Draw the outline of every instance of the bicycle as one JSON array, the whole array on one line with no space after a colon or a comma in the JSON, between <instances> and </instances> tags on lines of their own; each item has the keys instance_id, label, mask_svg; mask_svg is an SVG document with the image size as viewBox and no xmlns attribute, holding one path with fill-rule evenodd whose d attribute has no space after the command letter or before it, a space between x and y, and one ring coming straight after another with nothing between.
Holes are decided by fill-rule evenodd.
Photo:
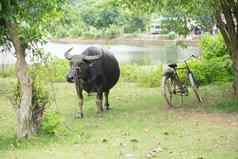
<instances>
[{"instance_id":1,"label":"bicycle","mask_svg":"<svg viewBox=\"0 0 238 159\"><path fill-rule=\"evenodd\" d=\"M168 108L175 106L178 104L178 98L174 98L177 96L178 96L182 97L180 99L181 103L183 103L183 98L184 96L188 96L189 92L188 86L190 85L199 103L202 103L202 99L199 94L198 91L199 85L189 66L187 62L190 58L197 58L196 56L192 55L184 61L185 67L179 69L177 64L169 64L163 75L161 86L162 94L164 97L168 105ZM186 75L185 76L186 78L184 82L182 80L181 81L177 71L178 70L182 69L185 70Z\"/></svg>"}]
</instances>

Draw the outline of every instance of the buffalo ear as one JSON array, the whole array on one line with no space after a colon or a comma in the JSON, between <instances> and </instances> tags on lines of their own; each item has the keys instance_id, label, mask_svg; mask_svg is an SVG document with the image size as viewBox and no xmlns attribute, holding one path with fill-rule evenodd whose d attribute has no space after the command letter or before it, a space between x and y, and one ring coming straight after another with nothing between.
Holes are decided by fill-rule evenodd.
<instances>
[{"instance_id":1,"label":"buffalo ear","mask_svg":"<svg viewBox=\"0 0 238 159\"><path fill-rule=\"evenodd\" d=\"M82 58L83 62L85 62L86 64L90 64L90 61L83 59Z\"/></svg>"},{"instance_id":2,"label":"buffalo ear","mask_svg":"<svg viewBox=\"0 0 238 159\"><path fill-rule=\"evenodd\" d=\"M73 47L69 49L64 53L64 57L69 60L73 59L72 58L72 54L71 56L70 52L73 48Z\"/></svg>"}]
</instances>

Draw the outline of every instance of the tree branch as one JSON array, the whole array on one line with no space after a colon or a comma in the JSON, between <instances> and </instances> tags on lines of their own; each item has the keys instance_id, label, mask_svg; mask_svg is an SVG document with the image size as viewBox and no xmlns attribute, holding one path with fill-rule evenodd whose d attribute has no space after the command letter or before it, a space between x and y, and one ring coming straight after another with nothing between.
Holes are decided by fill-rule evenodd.
<instances>
[{"instance_id":1,"label":"tree branch","mask_svg":"<svg viewBox=\"0 0 238 159\"><path fill-rule=\"evenodd\" d=\"M217 23L218 27L220 30L223 36L224 40L226 44L229 48L229 50L231 46L230 45L232 41L232 40L228 31L227 30L226 25L222 20L221 13L218 11L217 11L215 16Z\"/></svg>"},{"instance_id":2,"label":"tree branch","mask_svg":"<svg viewBox=\"0 0 238 159\"><path fill-rule=\"evenodd\" d=\"M232 9L234 16L236 19L237 21L238 17L238 1L234 0L227 0L227 2L231 4Z\"/></svg>"},{"instance_id":3,"label":"tree branch","mask_svg":"<svg viewBox=\"0 0 238 159\"><path fill-rule=\"evenodd\" d=\"M230 3L226 0L220 0L221 4L221 8L223 12L224 18L225 16L227 31L229 32L232 39L235 40L234 38L237 38L233 35L236 35L236 29L235 31L236 25L234 21L232 8L232 4Z\"/></svg>"}]
</instances>

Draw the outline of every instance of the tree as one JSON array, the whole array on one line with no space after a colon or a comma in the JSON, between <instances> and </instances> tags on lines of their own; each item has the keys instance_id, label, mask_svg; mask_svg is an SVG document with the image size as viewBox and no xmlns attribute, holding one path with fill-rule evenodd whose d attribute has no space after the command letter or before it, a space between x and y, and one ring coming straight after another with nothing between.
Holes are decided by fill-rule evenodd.
<instances>
[{"instance_id":1,"label":"tree","mask_svg":"<svg viewBox=\"0 0 238 159\"><path fill-rule=\"evenodd\" d=\"M47 27L54 18L59 16L59 12L64 1L62 0L46 0L42 1L36 0L0 0L0 46L2 46L6 49L10 49L12 46L15 50L16 62L16 73L17 79L20 84L20 95L21 99L16 111L17 123L17 127L16 134L18 139L27 138L31 137L34 129L32 121L32 79L28 73L28 67L26 59L27 54L27 50L34 55L38 55L39 53L37 50L36 45L43 42L43 38L46 32Z\"/></svg>"},{"instance_id":2,"label":"tree","mask_svg":"<svg viewBox=\"0 0 238 159\"><path fill-rule=\"evenodd\" d=\"M188 29L187 24L189 20L195 17L200 17L204 16L207 17L211 17L215 20L218 27L219 28L224 40L227 47L230 51L230 56L233 63L234 76L235 76L233 84L234 88L235 95L238 99L238 1L236 0L140 0L136 1L132 0L118 0L118 4L123 7L130 8L135 11L139 10L140 14L142 12L148 13L155 12L160 12L161 15L173 17L177 18L181 25L184 29Z\"/></svg>"}]
</instances>

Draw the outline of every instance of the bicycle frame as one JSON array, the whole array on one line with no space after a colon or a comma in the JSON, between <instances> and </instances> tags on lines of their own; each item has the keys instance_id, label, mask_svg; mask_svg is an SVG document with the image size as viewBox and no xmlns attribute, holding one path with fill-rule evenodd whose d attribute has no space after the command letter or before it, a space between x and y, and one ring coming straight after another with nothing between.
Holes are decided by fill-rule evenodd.
<instances>
[{"instance_id":1,"label":"bicycle frame","mask_svg":"<svg viewBox=\"0 0 238 159\"><path fill-rule=\"evenodd\" d=\"M162 85L162 92L161 92L165 98L166 101L168 105L168 108L172 106L175 106L179 98L174 98L173 95L177 95L181 96L181 103L183 103L183 96L188 96L189 91L188 88L189 84L191 87L191 89L194 94L200 103L202 103L202 99L198 92L198 86L195 79L191 69L190 68L188 62L186 61L192 57L196 57L194 56L192 56L185 60L184 61L185 66L182 68L178 68L176 64L172 64L168 65L169 67L164 73L162 80L161 87ZM178 70L183 69L186 71L184 73L186 74L185 81L182 81L179 76L178 71Z\"/></svg>"},{"instance_id":2,"label":"bicycle frame","mask_svg":"<svg viewBox=\"0 0 238 159\"><path fill-rule=\"evenodd\" d=\"M191 57L195 57L193 56L190 57L188 59L184 60L185 67L182 68L172 67L173 71L173 76L170 77L172 81L173 85L174 89L173 87L173 92L175 95L179 95L183 96L184 95L188 95L188 89L185 83L187 82L184 82L184 83L180 80L177 70L184 69L186 70L186 79L191 82L192 81L196 82L190 78L194 78L193 74L187 62ZM191 85L193 85L197 86L197 84L195 83L191 83ZM177 89L176 90L176 85L179 88Z\"/></svg>"}]
</instances>

